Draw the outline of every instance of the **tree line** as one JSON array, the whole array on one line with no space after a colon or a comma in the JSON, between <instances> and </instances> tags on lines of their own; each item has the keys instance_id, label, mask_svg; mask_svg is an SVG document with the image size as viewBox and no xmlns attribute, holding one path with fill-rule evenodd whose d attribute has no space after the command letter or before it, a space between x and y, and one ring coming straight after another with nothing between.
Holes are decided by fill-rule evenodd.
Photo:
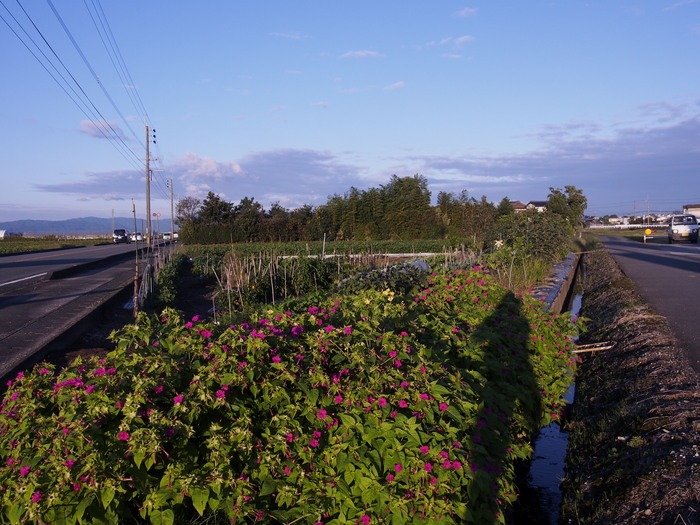
<instances>
[{"instance_id":1,"label":"tree line","mask_svg":"<svg viewBox=\"0 0 700 525\"><path fill-rule=\"evenodd\" d=\"M267 211L253 197L245 197L237 204L224 200L211 191L203 201L193 197L182 198L177 204L177 220L180 238L184 243L203 244L337 240L360 241L430 239L463 240L478 245L500 238L505 240L534 222L554 222L552 227L566 234L581 223L587 202L582 192L573 186L566 186L564 190L551 188L547 201L547 211L534 216L532 212L516 213L512 201L506 197L497 206L485 198L475 199L465 190L457 194L445 192L438 193L435 206L431 204L431 197L426 178L420 175L401 177L394 175L387 184L365 190L353 187L343 195L334 194L321 206L304 205L291 211L274 202Z\"/></svg>"}]
</instances>

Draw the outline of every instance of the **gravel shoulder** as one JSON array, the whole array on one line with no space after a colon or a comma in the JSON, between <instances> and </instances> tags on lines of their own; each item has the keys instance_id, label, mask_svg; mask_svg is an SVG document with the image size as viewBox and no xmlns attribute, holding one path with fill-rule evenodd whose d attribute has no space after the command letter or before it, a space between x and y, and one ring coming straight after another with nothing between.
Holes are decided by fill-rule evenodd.
<instances>
[{"instance_id":1,"label":"gravel shoulder","mask_svg":"<svg viewBox=\"0 0 700 525\"><path fill-rule=\"evenodd\" d=\"M580 338L580 344L609 342L615 344L611 349L581 355L572 413L567 425L570 435L561 523L580 524L697 524L700 518L700 383L670 330L666 319L650 309L636 292L634 284L622 272L608 252L600 250L587 254L582 279L583 299L581 315L588 319L588 331Z\"/></svg>"}]
</instances>

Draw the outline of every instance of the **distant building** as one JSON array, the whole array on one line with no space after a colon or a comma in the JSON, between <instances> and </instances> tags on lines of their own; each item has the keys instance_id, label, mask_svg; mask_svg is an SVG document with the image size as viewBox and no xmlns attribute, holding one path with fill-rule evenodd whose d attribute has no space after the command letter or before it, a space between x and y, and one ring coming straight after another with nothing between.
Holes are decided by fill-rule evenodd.
<instances>
[{"instance_id":1,"label":"distant building","mask_svg":"<svg viewBox=\"0 0 700 525\"><path fill-rule=\"evenodd\" d=\"M0 230L0 240L10 237L22 237L21 233L12 232L5 230Z\"/></svg>"},{"instance_id":2,"label":"distant building","mask_svg":"<svg viewBox=\"0 0 700 525\"><path fill-rule=\"evenodd\" d=\"M512 201L513 208L516 213L518 212L522 212L527 210L527 206L521 202L519 201L514 201L513 203Z\"/></svg>"},{"instance_id":3,"label":"distant building","mask_svg":"<svg viewBox=\"0 0 700 525\"><path fill-rule=\"evenodd\" d=\"M529 201L526 207L528 209L535 209L539 212L543 212L546 211L548 202L546 201Z\"/></svg>"},{"instance_id":4,"label":"distant building","mask_svg":"<svg viewBox=\"0 0 700 525\"><path fill-rule=\"evenodd\" d=\"M700 204L687 204L683 205L683 213L686 214L691 214L695 215L700 221Z\"/></svg>"}]
</instances>

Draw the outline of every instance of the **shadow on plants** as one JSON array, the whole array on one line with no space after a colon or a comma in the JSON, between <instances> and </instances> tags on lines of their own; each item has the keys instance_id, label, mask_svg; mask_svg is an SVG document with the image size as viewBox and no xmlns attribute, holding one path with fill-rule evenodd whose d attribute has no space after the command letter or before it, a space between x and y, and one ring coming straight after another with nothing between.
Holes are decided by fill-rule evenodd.
<instances>
[{"instance_id":1,"label":"shadow on plants","mask_svg":"<svg viewBox=\"0 0 700 525\"><path fill-rule=\"evenodd\" d=\"M475 387L482 402L474 432L471 438L472 462L471 467L475 477L470 489L470 500L478 503L472 506L472 521L484 525L499 523L498 509L504 506L497 501L499 487L507 476L502 476L501 466L512 464L506 458L513 455L509 445L514 442L512 434L524 433L533 437L539 429L542 403L528 348L530 329L528 322L521 314L522 301L509 291L491 315L473 333L474 339L482 344L484 359L479 362L465 364L480 373L481 381ZM510 367L505 363L513 363Z\"/></svg>"}]
</instances>

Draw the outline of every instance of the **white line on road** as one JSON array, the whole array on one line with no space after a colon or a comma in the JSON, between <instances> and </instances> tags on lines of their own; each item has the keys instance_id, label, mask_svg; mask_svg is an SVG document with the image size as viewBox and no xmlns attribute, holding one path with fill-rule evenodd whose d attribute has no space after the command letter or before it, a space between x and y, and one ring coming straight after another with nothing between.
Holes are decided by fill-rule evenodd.
<instances>
[{"instance_id":1,"label":"white line on road","mask_svg":"<svg viewBox=\"0 0 700 525\"><path fill-rule=\"evenodd\" d=\"M13 284L27 280L33 279L47 275L47 271L43 273L37 274L16 280L3 283L0 283L0 287Z\"/></svg>"}]
</instances>

